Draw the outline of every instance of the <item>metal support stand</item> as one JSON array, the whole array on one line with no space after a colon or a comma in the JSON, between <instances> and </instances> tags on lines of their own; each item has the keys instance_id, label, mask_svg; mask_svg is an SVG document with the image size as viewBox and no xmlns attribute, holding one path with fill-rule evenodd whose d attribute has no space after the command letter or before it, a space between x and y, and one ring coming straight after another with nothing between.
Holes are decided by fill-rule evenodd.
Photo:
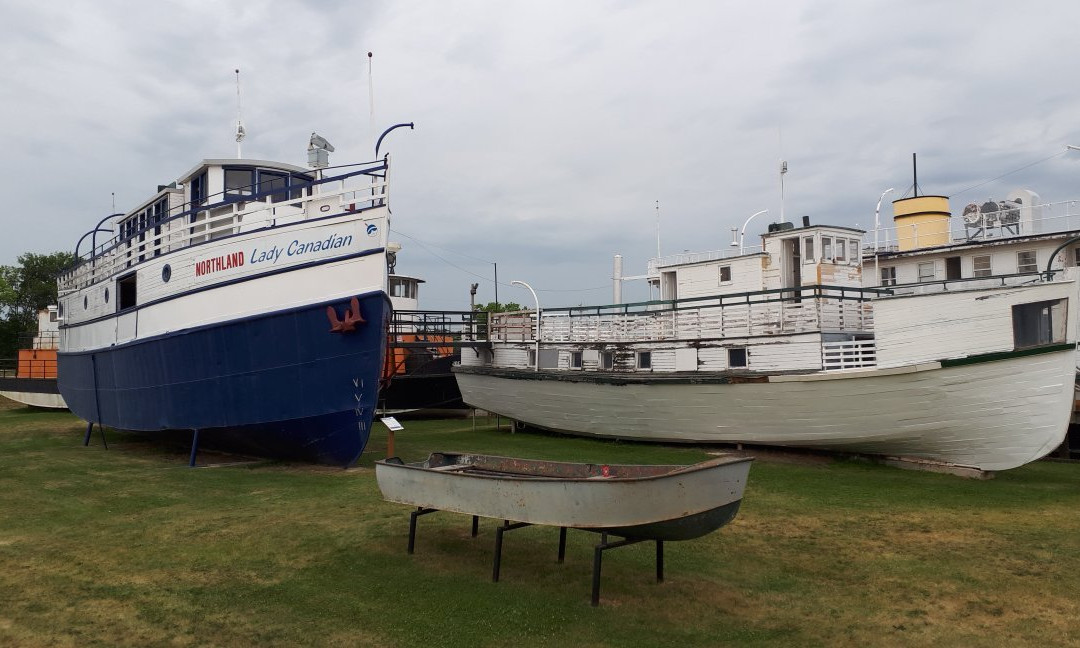
<instances>
[{"instance_id":1,"label":"metal support stand","mask_svg":"<svg viewBox=\"0 0 1080 648\"><path fill-rule=\"evenodd\" d=\"M566 542L567 527L560 527L560 534L559 543L558 558L557 562L560 564L564 563Z\"/></svg>"},{"instance_id":2,"label":"metal support stand","mask_svg":"<svg viewBox=\"0 0 1080 648\"><path fill-rule=\"evenodd\" d=\"M83 442L84 447L88 446L92 435L93 426L96 424L92 421L88 423ZM98 427L101 434L104 449L108 449L104 426L98 423Z\"/></svg>"},{"instance_id":3,"label":"metal support stand","mask_svg":"<svg viewBox=\"0 0 1080 648\"><path fill-rule=\"evenodd\" d=\"M602 553L606 550L639 543L648 539L626 539L609 543L607 533L601 533L601 543L595 545L594 554L592 592L592 598L591 602L593 607L599 606L600 596L600 580L602 565ZM656 554L657 562L656 566L657 582L663 582L663 540L656 540Z\"/></svg>"},{"instance_id":4,"label":"metal support stand","mask_svg":"<svg viewBox=\"0 0 1080 648\"><path fill-rule=\"evenodd\" d=\"M195 429L193 432L193 438L190 456L189 461L189 467L194 467L196 464L196 460L198 448L199 430Z\"/></svg>"},{"instance_id":5,"label":"metal support stand","mask_svg":"<svg viewBox=\"0 0 1080 648\"><path fill-rule=\"evenodd\" d=\"M408 554L414 554L416 525L417 519L420 515L436 512L439 509L429 509L422 507L418 507L418 509L410 514L410 523L408 545Z\"/></svg>"},{"instance_id":6,"label":"metal support stand","mask_svg":"<svg viewBox=\"0 0 1080 648\"><path fill-rule=\"evenodd\" d=\"M512 523L505 519L503 526L497 528L492 578L493 582L498 582L500 573L501 561L501 556L503 541L503 535L505 531L531 526L531 523L519 522Z\"/></svg>"},{"instance_id":7,"label":"metal support stand","mask_svg":"<svg viewBox=\"0 0 1080 648\"><path fill-rule=\"evenodd\" d=\"M471 536L475 538L478 534L478 526L479 516L474 515L472 518L472 523Z\"/></svg>"}]
</instances>

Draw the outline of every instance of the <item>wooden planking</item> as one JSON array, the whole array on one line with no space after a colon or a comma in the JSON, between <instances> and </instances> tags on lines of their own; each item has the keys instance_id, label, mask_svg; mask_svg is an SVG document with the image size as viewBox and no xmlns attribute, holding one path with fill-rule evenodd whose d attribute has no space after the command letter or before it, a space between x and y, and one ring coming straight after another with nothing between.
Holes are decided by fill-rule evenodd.
<instances>
[{"instance_id":1,"label":"wooden planking","mask_svg":"<svg viewBox=\"0 0 1080 648\"><path fill-rule=\"evenodd\" d=\"M1012 305L1074 297L1069 303L1069 321L1076 321L1076 284L1072 282L1055 282L1007 289L988 289L880 299L874 302L878 366L886 367L979 354L1013 350ZM1075 327L1069 327L1068 341L1075 341Z\"/></svg>"},{"instance_id":2,"label":"wooden planking","mask_svg":"<svg viewBox=\"0 0 1080 648\"><path fill-rule=\"evenodd\" d=\"M458 381L466 403L538 426L583 434L639 439L797 446L914 457L997 470L1012 468L1041 457L1061 443L1068 425L1073 396L1074 352L1066 351L980 364L902 372L893 371L840 374L838 379L750 384L611 385L542 380L523 386L521 380L458 373Z\"/></svg>"}]
</instances>

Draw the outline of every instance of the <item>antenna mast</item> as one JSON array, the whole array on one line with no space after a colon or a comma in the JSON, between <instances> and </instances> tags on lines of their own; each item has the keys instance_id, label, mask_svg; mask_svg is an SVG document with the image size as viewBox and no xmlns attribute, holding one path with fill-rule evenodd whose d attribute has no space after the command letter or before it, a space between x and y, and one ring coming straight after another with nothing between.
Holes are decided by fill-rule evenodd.
<instances>
[{"instance_id":1,"label":"antenna mast","mask_svg":"<svg viewBox=\"0 0 1080 648\"><path fill-rule=\"evenodd\" d=\"M375 107L373 85L372 65L373 59L373 54L370 50L367 54L368 62L368 75L369 97L369 136L371 140L369 143L373 150L375 147L374 137L376 137L375 132Z\"/></svg>"},{"instance_id":2,"label":"antenna mast","mask_svg":"<svg viewBox=\"0 0 1080 648\"><path fill-rule=\"evenodd\" d=\"M242 154L241 143L245 136L246 132L242 124L241 101L240 70L235 68L236 80L237 106L237 122L235 138L237 145L237 159L242 158Z\"/></svg>"},{"instance_id":3,"label":"antenna mast","mask_svg":"<svg viewBox=\"0 0 1080 648\"><path fill-rule=\"evenodd\" d=\"M658 261L661 257L660 246L660 217L659 202L657 199L656 204L656 229L657 251L657 257Z\"/></svg>"}]
</instances>

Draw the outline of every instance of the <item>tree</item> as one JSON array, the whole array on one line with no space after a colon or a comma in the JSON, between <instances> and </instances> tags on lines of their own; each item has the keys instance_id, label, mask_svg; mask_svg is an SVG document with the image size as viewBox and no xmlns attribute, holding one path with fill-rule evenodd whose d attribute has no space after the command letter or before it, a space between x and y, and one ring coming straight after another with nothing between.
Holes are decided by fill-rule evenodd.
<instances>
[{"instance_id":1,"label":"tree","mask_svg":"<svg viewBox=\"0 0 1080 648\"><path fill-rule=\"evenodd\" d=\"M24 253L18 257L16 266L0 266L0 357L12 357L16 354L20 335L36 332L36 315L38 311L57 302L57 274L74 264L75 256L69 252L56 252L51 254Z\"/></svg>"},{"instance_id":2,"label":"tree","mask_svg":"<svg viewBox=\"0 0 1080 648\"><path fill-rule=\"evenodd\" d=\"M481 305L477 304L474 308L478 311L482 311L490 313L509 312L524 310L521 305L514 302L510 302L504 304L496 302L490 302L485 305Z\"/></svg>"}]
</instances>

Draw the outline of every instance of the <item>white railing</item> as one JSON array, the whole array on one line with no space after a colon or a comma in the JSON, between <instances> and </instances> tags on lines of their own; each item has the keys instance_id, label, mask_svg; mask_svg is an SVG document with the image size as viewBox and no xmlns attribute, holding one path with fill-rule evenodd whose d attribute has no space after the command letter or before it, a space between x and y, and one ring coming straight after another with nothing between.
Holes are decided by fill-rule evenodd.
<instances>
[{"instance_id":1,"label":"white railing","mask_svg":"<svg viewBox=\"0 0 1080 648\"><path fill-rule=\"evenodd\" d=\"M142 261L199 243L237 233L254 231L295 222L358 210L385 203L387 188L386 178L374 180L371 175L358 174L342 179L337 183L317 185L317 193L278 203L271 202L271 197L256 201L240 201L212 206L208 209L177 217L146 229L143 242L138 240L138 234L125 241L116 241L102 253L82 261L80 265L60 276L60 294L64 295L110 277L122 268L133 267ZM324 205L329 206L328 213L319 210Z\"/></svg>"},{"instance_id":2,"label":"white railing","mask_svg":"<svg viewBox=\"0 0 1080 648\"><path fill-rule=\"evenodd\" d=\"M1067 200L1058 202L1027 206L1018 206L980 214L975 224L967 224L962 215L963 207L951 206L959 211L951 217L934 220L928 220L916 225L904 225L898 230L893 226L879 228L877 250L887 252L943 244L993 240L1008 237L1067 232L1080 230L1080 200ZM874 231L870 230L865 236L870 242L865 244L864 253L873 254Z\"/></svg>"},{"instance_id":3,"label":"white railing","mask_svg":"<svg viewBox=\"0 0 1080 648\"><path fill-rule=\"evenodd\" d=\"M541 343L571 343L594 342L608 343L735 338L769 335L784 335L822 331L849 332L868 332L873 330L873 309L869 301L831 296L797 298L787 297L749 303L724 303L720 300L706 301L698 306L677 303L676 307L628 312L604 313L553 310L543 312ZM489 339L495 342L535 340L535 314L528 312L492 314Z\"/></svg>"},{"instance_id":4,"label":"white railing","mask_svg":"<svg viewBox=\"0 0 1080 648\"><path fill-rule=\"evenodd\" d=\"M876 345L873 339L868 340L860 340L822 343L822 368L826 371L876 367Z\"/></svg>"},{"instance_id":5,"label":"white railing","mask_svg":"<svg viewBox=\"0 0 1080 648\"><path fill-rule=\"evenodd\" d=\"M659 268L694 263L705 262L761 253L763 248L759 245L753 246L744 246L741 253L738 248L734 248L700 252L687 252L650 259L647 266L647 275L657 275Z\"/></svg>"}]
</instances>

